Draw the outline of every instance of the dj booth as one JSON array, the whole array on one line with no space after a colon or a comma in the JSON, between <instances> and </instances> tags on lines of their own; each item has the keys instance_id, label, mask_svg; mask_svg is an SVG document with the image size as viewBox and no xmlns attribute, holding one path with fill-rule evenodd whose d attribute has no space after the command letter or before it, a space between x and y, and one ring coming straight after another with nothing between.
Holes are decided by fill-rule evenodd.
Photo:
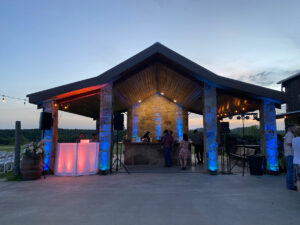
<instances>
[{"instance_id":1,"label":"dj booth","mask_svg":"<svg viewBox=\"0 0 300 225\"><path fill-rule=\"evenodd\" d=\"M60 176L75 176L95 174L98 172L98 162L99 142L87 143L89 142L83 142L79 143L59 143L57 147L56 161L55 170L55 175Z\"/></svg>"}]
</instances>

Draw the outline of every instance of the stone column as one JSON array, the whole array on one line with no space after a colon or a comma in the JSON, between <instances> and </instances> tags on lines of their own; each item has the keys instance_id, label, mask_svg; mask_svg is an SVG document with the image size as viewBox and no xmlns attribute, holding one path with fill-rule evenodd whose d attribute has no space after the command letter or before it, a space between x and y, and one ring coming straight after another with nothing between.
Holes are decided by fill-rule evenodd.
<instances>
[{"instance_id":1,"label":"stone column","mask_svg":"<svg viewBox=\"0 0 300 225\"><path fill-rule=\"evenodd\" d=\"M58 105L56 105L54 101L43 102L43 111L46 112L52 113L52 125L51 129L43 131L42 132L42 136L46 141L45 140L44 151L45 151L44 158L44 165L43 167L44 171L50 170L54 173L55 163L56 151L57 147L58 135Z\"/></svg>"},{"instance_id":2,"label":"stone column","mask_svg":"<svg viewBox=\"0 0 300 225\"><path fill-rule=\"evenodd\" d=\"M204 116L203 114L204 128L204 147L206 154L206 160L207 170L212 174L216 174L218 169L218 158L217 125L217 105L216 88L208 84L204 84L203 105L203 110Z\"/></svg>"},{"instance_id":3,"label":"stone column","mask_svg":"<svg viewBox=\"0 0 300 225\"><path fill-rule=\"evenodd\" d=\"M113 129L112 125L113 107L113 86L112 82L107 84L102 89L101 87L100 100L100 116L99 125L100 123L99 132L99 139L100 143L99 150L99 170L102 171L106 171L110 169L112 157L111 157L113 145L112 140L113 142L113 132L112 134Z\"/></svg>"},{"instance_id":4,"label":"stone column","mask_svg":"<svg viewBox=\"0 0 300 225\"><path fill-rule=\"evenodd\" d=\"M279 170L278 157L277 140L276 119L275 104L268 100L262 100L260 110L260 136L261 152L265 154L267 164L266 169L271 173L277 173Z\"/></svg>"}]
</instances>

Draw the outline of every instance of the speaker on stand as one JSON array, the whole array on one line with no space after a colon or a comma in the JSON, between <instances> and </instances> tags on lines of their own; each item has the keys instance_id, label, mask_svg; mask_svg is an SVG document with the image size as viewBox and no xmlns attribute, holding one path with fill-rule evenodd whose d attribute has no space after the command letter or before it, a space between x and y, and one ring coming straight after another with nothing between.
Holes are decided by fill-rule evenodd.
<instances>
[{"instance_id":1,"label":"speaker on stand","mask_svg":"<svg viewBox=\"0 0 300 225\"><path fill-rule=\"evenodd\" d=\"M117 149L117 157L112 164L111 170L112 169L114 168L114 165L116 165L115 169L117 173L119 170L119 163L121 168L122 166L129 175L129 171L125 164L120 160L119 155L119 139L118 141L119 136L119 132L120 130L124 130L124 114L119 113L115 113L114 116L114 130L118 131L117 132L117 138L116 142L117 146L116 151Z\"/></svg>"}]
</instances>

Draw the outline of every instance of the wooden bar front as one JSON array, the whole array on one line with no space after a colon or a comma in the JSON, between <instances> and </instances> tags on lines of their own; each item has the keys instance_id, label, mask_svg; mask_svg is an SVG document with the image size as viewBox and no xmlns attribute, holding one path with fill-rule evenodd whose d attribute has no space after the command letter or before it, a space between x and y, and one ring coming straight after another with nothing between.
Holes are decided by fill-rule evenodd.
<instances>
[{"instance_id":1,"label":"wooden bar front","mask_svg":"<svg viewBox=\"0 0 300 225\"><path fill-rule=\"evenodd\" d=\"M124 150L124 163L127 165L151 165L164 166L165 164L163 150L161 147L161 143L157 143L153 142L149 143L145 143L141 142L137 143L125 142L124 145L125 149ZM175 144L172 149L171 154L172 162L173 166L178 164L178 156L179 144Z\"/></svg>"}]
</instances>

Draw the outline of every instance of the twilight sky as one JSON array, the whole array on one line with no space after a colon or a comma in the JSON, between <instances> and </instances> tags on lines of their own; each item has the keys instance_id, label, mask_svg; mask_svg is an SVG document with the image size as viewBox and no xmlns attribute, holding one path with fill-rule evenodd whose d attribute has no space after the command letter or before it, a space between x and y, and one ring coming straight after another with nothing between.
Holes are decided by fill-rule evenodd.
<instances>
[{"instance_id":1,"label":"twilight sky","mask_svg":"<svg viewBox=\"0 0 300 225\"><path fill-rule=\"evenodd\" d=\"M27 94L88 78L98 75L158 41L195 62L220 75L237 79L279 90L280 86L276 82L300 71L300 16L299 12L300 1L262 0L190 1L186 0L178 1L157 0L147 1L135 1L131 0L115 1L86 1L64 0L34 1L0 0L0 75L1 79L0 94L24 98ZM25 105L20 101L7 99L6 103L0 103L0 129L13 128L15 120L21 120L23 128L38 128L39 112L34 105ZM95 124L91 119L66 113L60 113L59 128L94 128ZM200 127L202 123L198 116L192 115L190 119L190 128ZM231 127L239 126L240 121L232 121ZM278 121L278 127L282 129L282 121ZM247 126L253 122L249 121Z\"/></svg>"}]
</instances>

